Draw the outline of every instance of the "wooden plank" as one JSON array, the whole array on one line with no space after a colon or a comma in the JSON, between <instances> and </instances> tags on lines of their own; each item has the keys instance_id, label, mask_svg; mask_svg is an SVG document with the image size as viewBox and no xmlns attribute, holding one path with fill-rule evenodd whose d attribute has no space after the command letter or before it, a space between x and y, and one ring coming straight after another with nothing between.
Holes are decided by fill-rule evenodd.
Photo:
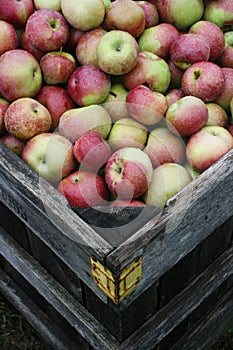
<instances>
[{"instance_id":1,"label":"wooden plank","mask_svg":"<svg viewBox=\"0 0 233 350\"><path fill-rule=\"evenodd\" d=\"M112 350L118 347L119 343L93 316L52 277L19 245L7 234L5 230L0 229L0 254L35 288L54 309L58 311L61 316L80 334L96 350Z\"/></svg>"},{"instance_id":2,"label":"wooden plank","mask_svg":"<svg viewBox=\"0 0 233 350\"><path fill-rule=\"evenodd\" d=\"M233 216L233 203L230 194L233 190L233 149L210 168L194 180L175 197L170 202L167 208L159 215L152 219L133 235L107 256L106 261L106 266L114 272L120 271L135 255L135 251L143 256L143 263L142 280L132 294L121 303L125 306L135 298L146 288L154 283L161 276L192 250L226 221Z\"/></svg>"},{"instance_id":3,"label":"wooden plank","mask_svg":"<svg viewBox=\"0 0 233 350\"><path fill-rule=\"evenodd\" d=\"M216 260L196 278L180 293L154 315L141 327L129 337L126 341L122 343L118 350L132 350L136 349L145 350L153 349L155 345L159 344L168 334L184 320L212 293L228 278L233 274L233 247L230 248Z\"/></svg>"}]
</instances>

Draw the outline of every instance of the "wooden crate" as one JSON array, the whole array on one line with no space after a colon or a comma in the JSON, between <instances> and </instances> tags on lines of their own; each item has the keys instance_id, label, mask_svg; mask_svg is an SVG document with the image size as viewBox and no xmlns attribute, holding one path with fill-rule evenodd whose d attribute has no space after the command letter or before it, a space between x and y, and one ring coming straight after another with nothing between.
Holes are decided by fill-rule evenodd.
<instances>
[{"instance_id":1,"label":"wooden crate","mask_svg":"<svg viewBox=\"0 0 233 350\"><path fill-rule=\"evenodd\" d=\"M153 207L126 209L118 214L100 211L100 208L79 210L69 207L65 198L4 146L0 144L0 277L0 291L22 312L52 349L116 349L123 350L138 349L206 349L233 323L233 246L232 242L233 220L233 202L231 198L233 187L233 150L227 154L174 197L162 212ZM115 221L120 219L124 221L124 225L118 228Z\"/></svg>"}]
</instances>

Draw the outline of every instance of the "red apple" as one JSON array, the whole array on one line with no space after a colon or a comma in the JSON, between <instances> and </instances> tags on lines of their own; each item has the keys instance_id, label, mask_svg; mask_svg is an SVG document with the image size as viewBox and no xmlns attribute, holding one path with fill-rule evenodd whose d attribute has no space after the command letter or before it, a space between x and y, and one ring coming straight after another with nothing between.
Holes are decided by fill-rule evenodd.
<instances>
[{"instance_id":1,"label":"red apple","mask_svg":"<svg viewBox=\"0 0 233 350\"><path fill-rule=\"evenodd\" d=\"M105 179L108 187L112 194L118 196L118 199L133 199L137 198L143 194L147 189L151 181L152 177L153 170L151 162L147 154L141 150L137 148L132 148L130 147L121 149L113 153L111 157L108 159L105 170Z\"/></svg>"},{"instance_id":2,"label":"red apple","mask_svg":"<svg viewBox=\"0 0 233 350\"><path fill-rule=\"evenodd\" d=\"M28 52L24 50L19 49L15 49L6 52L0 56L0 93L3 97L9 101L12 101L18 98L25 97L34 97L39 91L41 87L42 81L42 76L39 64L33 55Z\"/></svg>"},{"instance_id":3,"label":"red apple","mask_svg":"<svg viewBox=\"0 0 233 350\"><path fill-rule=\"evenodd\" d=\"M181 88L182 81L182 77L184 72L184 70L178 67L174 64L170 58L169 57L167 62L169 67L171 79L170 80L169 88L172 89L177 88Z\"/></svg>"},{"instance_id":4,"label":"red apple","mask_svg":"<svg viewBox=\"0 0 233 350\"><path fill-rule=\"evenodd\" d=\"M145 28L149 28L158 24L159 20L159 15L155 4L148 2L150 1L144 1L138 0L134 2L136 3L143 9L145 17Z\"/></svg>"},{"instance_id":5,"label":"red apple","mask_svg":"<svg viewBox=\"0 0 233 350\"><path fill-rule=\"evenodd\" d=\"M158 123L164 116L167 110L168 106L166 98L164 95L158 92L154 91L147 87L142 85L140 85L130 90L126 98L126 104L129 115L141 123L148 125L152 125Z\"/></svg>"},{"instance_id":6,"label":"red apple","mask_svg":"<svg viewBox=\"0 0 233 350\"><path fill-rule=\"evenodd\" d=\"M104 165L107 160L111 155L111 149L109 145L106 140L101 137L96 133L89 131L81 135L77 140L74 145L74 155L78 162L82 165L87 169L91 171L98 171Z\"/></svg>"},{"instance_id":7,"label":"red apple","mask_svg":"<svg viewBox=\"0 0 233 350\"><path fill-rule=\"evenodd\" d=\"M233 2L230 0L213 0L209 1L206 1L205 6L203 17L203 19L207 20L214 23L220 27L222 29L226 28L230 25L233 24Z\"/></svg>"},{"instance_id":8,"label":"red apple","mask_svg":"<svg viewBox=\"0 0 233 350\"><path fill-rule=\"evenodd\" d=\"M33 46L27 35L25 31L23 31L22 35L21 33L20 43L20 47L25 50L32 54L36 59L39 62L42 57L44 54L44 52L40 50L39 50Z\"/></svg>"},{"instance_id":9,"label":"red apple","mask_svg":"<svg viewBox=\"0 0 233 350\"><path fill-rule=\"evenodd\" d=\"M204 127L196 133L195 133L189 138L186 149L186 156L189 163L193 168L201 172L202 172L208 168L218 160L226 153L233 148L233 138L229 131L224 128L220 126L208 126Z\"/></svg>"},{"instance_id":10,"label":"red apple","mask_svg":"<svg viewBox=\"0 0 233 350\"><path fill-rule=\"evenodd\" d=\"M4 144L6 147L19 156L21 156L23 150L26 144L26 142L20 140L13 136L13 135L8 134L0 137L0 142Z\"/></svg>"},{"instance_id":11,"label":"red apple","mask_svg":"<svg viewBox=\"0 0 233 350\"><path fill-rule=\"evenodd\" d=\"M52 10L43 9L34 12L28 19L25 28L26 33L33 46L42 51L46 52L59 50L64 46L68 39L69 35L69 27L67 22L64 17L60 12Z\"/></svg>"},{"instance_id":12,"label":"red apple","mask_svg":"<svg viewBox=\"0 0 233 350\"><path fill-rule=\"evenodd\" d=\"M51 131L55 130L58 126L61 115L67 111L68 110L75 108L75 104L69 96L67 90L64 88L60 86L54 86L44 85L40 90L37 96L36 95L36 100L46 107L50 113L51 118L52 120L52 124L50 130Z\"/></svg>"},{"instance_id":13,"label":"red apple","mask_svg":"<svg viewBox=\"0 0 233 350\"><path fill-rule=\"evenodd\" d=\"M33 13L34 9L33 1L31 0L11 1L13 0L0 0L0 19L10 23L16 28L20 28L24 27L30 15Z\"/></svg>"},{"instance_id":14,"label":"red apple","mask_svg":"<svg viewBox=\"0 0 233 350\"><path fill-rule=\"evenodd\" d=\"M93 104L98 104L103 102L107 97L110 91L111 85L110 77L98 67L93 65L86 65L78 68L72 73L68 81L68 92L70 96L73 100L76 103L80 106L87 106Z\"/></svg>"},{"instance_id":15,"label":"red apple","mask_svg":"<svg viewBox=\"0 0 233 350\"><path fill-rule=\"evenodd\" d=\"M154 168L165 163L175 163L182 164L184 160L185 154L185 146L184 142L182 138L173 134L170 130L165 127L158 127L150 132L144 152L148 155L151 161Z\"/></svg>"},{"instance_id":16,"label":"red apple","mask_svg":"<svg viewBox=\"0 0 233 350\"><path fill-rule=\"evenodd\" d=\"M130 33L133 37L137 38L141 35L145 28L145 17L144 10L135 2L131 0L115 0L111 4L106 11L104 23L105 27L109 31L116 29Z\"/></svg>"},{"instance_id":17,"label":"red apple","mask_svg":"<svg viewBox=\"0 0 233 350\"><path fill-rule=\"evenodd\" d=\"M111 203L110 206L117 207L139 207L143 206L143 207L147 205L142 201L140 200L122 200L118 199L120 200L116 200Z\"/></svg>"},{"instance_id":18,"label":"red apple","mask_svg":"<svg viewBox=\"0 0 233 350\"><path fill-rule=\"evenodd\" d=\"M208 119L208 110L205 104L201 99L194 96L184 96L170 106L167 111L166 116L167 127L174 133L179 135L183 137L191 135L203 127L206 123Z\"/></svg>"},{"instance_id":19,"label":"red apple","mask_svg":"<svg viewBox=\"0 0 233 350\"><path fill-rule=\"evenodd\" d=\"M46 84L54 85L55 84L63 84L67 83L71 75L76 68L76 62L74 57L69 53L61 51L53 51L47 53L41 58L40 62L40 66L42 73L43 79Z\"/></svg>"},{"instance_id":20,"label":"red apple","mask_svg":"<svg viewBox=\"0 0 233 350\"><path fill-rule=\"evenodd\" d=\"M69 30L69 37L63 48L65 52L68 52L72 54L72 56L75 52L78 42L83 34L84 34L84 32L80 30L73 27L70 27Z\"/></svg>"},{"instance_id":21,"label":"red apple","mask_svg":"<svg viewBox=\"0 0 233 350\"><path fill-rule=\"evenodd\" d=\"M10 102L5 99L0 97L0 135L4 133L5 131L5 126L4 119L6 111L8 108L10 104Z\"/></svg>"},{"instance_id":22,"label":"red apple","mask_svg":"<svg viewBox=\"0 0 233 350\"><path fill-rule=\"evenodd\" d=\"M5 21L1 20L0 21L0 55L9 50L16 49L18 46L18 36L15 28L9 23Z\"/></svg>"},{"instance_id":23,"label":"red apple","mask_svg":"<svg viewBox=\"0 0 233 350\"><path fill-rule=\"evenodd\" d=\"M165 96L167 101L168 107L172 104L177 101L181 98L184 97L184 93L182 89L177 89L173 88L175 89L170 89L167 91Z\"/></svg>"},{"instance_id":24,"label":"red apple","mask_svg":"<svg viewBox=\"0 0 233 350\"><path fill-rule=\"evenodd\" d=\"M108 198L108 190L105 183L104 179L99 175L89 171L79 170L72 173L67 176L59 183L58 187L58 191L64 195L68 201L71 207L92 207L105 205Z\"/></svg>"},{"instance_id":25,"label":"red apple","mask_svg":"<svg viewBox=\"0 0 233 350\"><path fill-rule=\"evenodd\" d=\"M208 109L208 119L205 125L206 126L221 126L227 128L228 124L228 116L225 110L219 105L213 102L209 103L206 103L206 105Z\"/></svg>"},{"instance_id":26,"label":"red apple","mask_svg":"<svg viewBox=\"0 0 233 350\"><path fill-rule=\"evenodd\" d=\"M221 68L217 64L210 62L201 61L193 64L188 68L186 70L183 75L182 80L182 89L186 95L192 95L201 99L205 102L211 102L218 98L223 91L225 86L225 79L224 74Z\"/></svg>"},{"instance_id":27,"label":"red apple","mask_svg":"<svg viewBox=\"0 0 233 350\"><path fill-rule=\"evenodd\" d=\"M222 54L218 57L217 64L223 67L233 68L233 31L229 31L224 33L224 46Z\"/></svg>"},{"instance_id":28,"label":"red apple","mask_svg":"<svg viewBox=\"0 0 233 350\"><path fill-rule=\"evenodd\" d=\"M37 135L41 133L48 132L51 126L51 117L49 111L44 106L34 99L26 97L17 99L10 104L5 113L4 120L6 130L12 135L21 140L26 141Z\"/></svg>"},{"instance_id":29,"label":"red apple","mask_svg":"<svg viewBox=\"0 0 233 350\"><path fill-rule=\"evenodd\" d=\"M233 68L223 67L222 66L222 71L224 78L225 82L224 87L222 91L217 97L214 102L218 104L228 113L230 112L230 102L233 96Z\"/></svg>"}]
</instances>

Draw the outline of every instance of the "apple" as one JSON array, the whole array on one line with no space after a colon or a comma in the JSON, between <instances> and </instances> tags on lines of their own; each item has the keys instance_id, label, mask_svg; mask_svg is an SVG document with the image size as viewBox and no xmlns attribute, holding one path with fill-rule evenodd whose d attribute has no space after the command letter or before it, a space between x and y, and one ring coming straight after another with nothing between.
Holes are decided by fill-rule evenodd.
<instances>
[{"instance_id":1,"label":"apple","mask_svg":"<svg viewBox=\"0 0 233 350\"><path fill-rule=\"evenodd\" d=\"M226 112L221 106L216 103L212 102L208 103L206 103L206 105L208 109L208 119L205 125L206 126L221 126L227 128L228 124L228 116Z\"/></svg>"},{"instance_id":2,"label":"apple","mask_svg":"<svg viewBox=\"0 0 233 350\"><path fill-rule=\"evenodd\" d=\"M10 102L5 99L0 97L0 135L4 133L5 132L5 128L4 119L6 111L8 108L10 104Z\"/></svg>"},{"instance_id":3,"label":"apple","mask_svg":"<svg viewBox=\"0 0 233 350\"><path fill-rule=\"evenodd\" d=\"M44 54L40 61L40 66L44 82L51 85L59 84L63 84L67 83L71 75L76 68L76 62L74 57L69 53L62 51L52 51Z\"/></svg>"},{"instance_id":4,"label":"apple","mask_svg":"<svg viewBox=\"0 0 233 350\"><path fill-rule=\"evenodd\" d=\"M107 97L110 91L111 85L111 81L109 76L98 67L93 65L84 65L74 70L70 77L68 81L68 92L73 101L80 106L87 106L93 104L99 104L103 102Z\"/></svg>"},{"instance_id":5,"label":"apple","mask_svg":"<svg viewBox=\"0 0 233 350\"><path fill-rule=\"evenodd\" d=\"M38 62L33 55L26 51L21 49L15 49L6 52L0 56L0 74L1 78L0 83L0 93L3 97L9 101L12 101L18 98L25 97L34 97L39 91L41 87L42 83L42 75L40 67Z\"/></svg>"},{"instance_id":6,"label":"apple","mask_svg":"<svg viewBox=\"0 0 233 350\"><path fill-rule=\"evenodd\" d=\"M105 19L104 20L104 25L108 32L109 31L116 29L130 33L133 37L137 38L141 35L145 28L145 15L144 11L141 6L140 6L135 2L131 0L115 0L111 4L106 11Z\"/></svg>"},{"instance_id":7,"label":"apple","mask_svg":"<svg viewBox=\"0 0 233 350\"><path fill-rule=\"evenodd\" d=\"M148 155L151 161L154 168L165 163L175 163L182 164L184 160L185 156L185 145L183 139L180 137L175 135L166 127L157 127L150 132L144 152Z\"/></svg>"},{"instance_id":8,"label":"apple","mask_svg":"<svg viewBox=\"0 0 233 350\"><path fill-rule=\"evenodd\" d=\"M105 14L105 8L103 0L61 0L61 7L62 13L71 26L82 31L87 31L98 27L103 22Z\"/></svg>"},{"instance_id":9,"label":"apple","mask_svg":"<svg viewBox=\"0 0 233 350\"><path fill-rule=\"evenodd\" d=\"M170 89L167 91L165 96L167 101L168 107L172 104L177 101L181 98L184 97L184 93L182 89L177 89L173 88L175 89Z\"/></svg>"},{"instance_id":10,"label":"apple","mask_svg":"<svg viewBox=\"0 0 233 350\"><path fill-rule=\"evenodd\" d=\"M170 105L166 113L166 120L167 126L170 131L181 136L181 137L185 137L191 135L203 127L206 123L208 119L208 109L205 104L201 99L194 96L184 96L177 101Z\"/></svg>"},{"instance_id":11,"label":"apple","mask_svg":"<svg viewBox=\"0 0 233 350\"><path fill-rule=\"evenodd\" d=\"M90 207L101 206L106 205L108 198L109 193L104 180L101 176L92 172L83 170L78 170L73 172L64 178L59 184L57 188L59 192L65 196L69 203L70 207Z\"/></svg>"},{"instance_id":12,"label":"apple","mask_svg":"<svg viewBox=\"0 0 233 350\"><path fill-rule=\"evenodd\" d=\"M221 29L214 23L209 21L203 20L202 20L193 24L189 29L189 33L191 33L201 35L205 38L208 43L210 47L210 52L209 59L210 61L214 61L222 55L224 48L224 35Z\"/></svg>"},{"instance_id":13,"label":"apple","mask_svg":"<svg viewBox=\"0 0 233 350\"><path fill-rule=\"evenodd\" d=\"M87 132L80 136L76 141L74 145L74 155L78 162L82 165L88 170L93 171L99 171L100 169L111 155L111 149L107 141L100 136L96 133L91 131L87 131Z\"/></svg>"},{"instance_id":14,"label":"apple","mask_svg":"<svg viewBox=\"0 0 233 350\"><path fill-rule=\"evenodd\" d=\"M105 10L110 6L112 1L110 0L103 0L104 4Z\"/></svg>"},{"instance_id":15,"label":"apple","mask_svg":"<svg viewBox=\"0 0 233 350\"><path fill-rule=\"evenodd\" d=\"M185 70L192 64L196 62L203 61L208 61L210 56L210 46L208 42L203 35L188 33L180 35L171 45L170 50L170 58L175 65L181 69Z\"/></svg>"},{"instance_id":16,"label":"apple","mask_svg":"<svg viewBox=\"0 0 233 350\"><path fill-rule=\"evenodd\" d=\"M158 24L159 20L159 15L155 4L153 4L147 1L138 0L134 2L141 7L143 9L145 17L145 28L149 28Z\"/></svg>"},{"instance_id":17,"label":"apple","mask_svg":"<svg viewBox=\"0 0 233 350\"><path fill-rule=\"evenodd\" d=\"M170 81L169 88L172 89L176 88L181 88L182 81L182 77L184 72L184 70L178 67L174 64L170 58L169 57L167 61L170 72Z\"/></svg>"},{"instance_id":18,"label":"apple","mask_svg":"<svg viewBox=\"0 0 233 350\"><path fill-rule=\"evenodd\" d=\"M123 118L116 121L113 125L108 136L108 141L111 149L115 151L122 148L131 147L142 149L144 148L147 140L148 133L146 127L140 123L133 119L129 117L130 118Z\"/></svg>"},{"instance_id":19,"label":"apple","mask_svg":"<svg viewBox=\"0 0 233 350\"><path fill-rule=\"evenodd\" d=\"M194 179L196 178L202 173L192 168L192 166L186 161L183 165L185 169L189 172L193 180Z\"/></svg>"},{"instance_id":20,"label":"apple","mask_svg":"<svg viewBox=\"0 0 233 350\"><path fill-rule=\"evenodd\" d=\"M120 119L129 117L129 114L126 105L126 97L128 93L128 92L122 83L114 83L116 84L112 84L110 91L107 97L104 101L102 105L108 112L111 117L112 121L115 122Z\"/></svg>"},{"instance_id":21,"label":"apple","mask_svg":"<svg viewBox=\"0 0 233 350\"><path fill-rule=\"evenodd\" d=\"M28 141L23 150L21 156L24 162L26 163L35 171L41 176L48 181L53 184L57 184L63 178L72 172L75 168L76 164L75 159L73 153L73 147L72 143L63 136L53 133L42 133L35 136Z\"/></svg>"},{"instance_id":22,"label":"apple","mask_svg":"<svg viewBox=\"0 0 233 350\"><path fill-rule=\"evenodd\" d=\"M139 38L138 41L140 51L148 51L153 53L157 55L162 58L167 58L169 55L171 44L179 38L180 34L176 27L168 23L161 23L157 25L146 29L145 29Z\"/></svg>"},{"instance_id":23,"label":"apple","mask_svg":"<svg viewBox=\"0 0 233 350\"><path fill-rule=\"evenodd\" d=\"M58 11L60 12L61 10L61 0L34 0L34 5L36 9L37 10L46 9Z\"/></svg>"},{"instance_id":24,"label":"apple","mask_svg":"<svg viewBox=\"0 0 233 350\"><path fill-rule=\"evenodd\" d=\"M233 125L231 124L230 124L227 129L230 133L233 137Z\"/></svg>"},{"instance_id":25,"label":"apple","mask_svg":"<svg viewBox=\"0 0 233 350\"><path fill-rule=\"evenodd\" d=\"M130 90L126 98L126 105L130 116L137 120L137 121L146 125L152 125L158 123L164 116L168 108L168 104L165 96L159 92L153 91L149 88L143 85L140 85Z\"/></svg>"},{"instance_id":26,"label":"apple","mask_svg":"<svg viewBox=\"0 0 233 350\"><path fill-rule=\"evenodd\" d=\"M89 106L71 109L63 113L60 118L58 128L60 133L69 139L73 143L83 134L88 131L92 131L98 133L102 138L106 139L110 131L112 124L111 118L106 110L100 105L91 105Z\"/></svg>"},{"instance_id":27,"label":"apple","mask_svg":"<svg viewBox=\"0 0 233 350\"><path fill-rule=\"evenodd\" d=\"M49 131L51 126L51 117L49 111L40 103L34 99L28 97L25 97L14 100L7 109L4 116L4 121L6 130L12 135L19 139L19 140L26 141L38 134Z\"/></svg>"},{"instance_id":28,"label":"apple","mask_svg":"<svg viewBox=\"0 0 233 350\"><path fill-rule=\"evenodd\" d=\"M139 200L125 200L117 199L119 200L115 200L109 205L112 207L143 207L141 206L145 207L146 205L143 201Z\"/></svg>"},{"instance_id":29,"label":"apple","mask_svg":"<svg viewBox=\"0 0 233 350\"><path fill-rule=\"evenodd\" d=\"M186 30L193 24L201 19L203 15L204 11L204 2L201 0L157 0L156 5L159 13L160 21L165 22L172 24L179 30Z\"/></svg>"},{"instance_id":30,"label":"apple","mask_svg":"<svg viewBox=\"0 0 233 350\"><path fill-rule=\"evenodd\" d=\"M200 172L202 172L208 168L218 160L226 153L233 148L233 138L231 134L228 130L223 127L219 126L205 126L200 130L192 135L189 139L187 143L186 150L186 155L188 163L195 169Z\"/></svg>"},{"instance_id":31,"label":"apple","mask_svg":"<svg viewBox=\"0 0 233 350\"><path fill-rule=\"evenodd\" d=\"M1 20L0 21L0 55L9 50L16 49L18 46L19 42L17 33L15 28L9 23L5 21Z\"/></svg>"},{"instance_id":32,"label":"apple","mask_svg":"<svg viewBox=\"0 0 233 350\"><path fill-rule=\"evenodd\" d=\"M167 63L164 59L150 52L144 51L140 51L138 55L138 59L135 67L129 72L123 76L123 82L126 88L130 90L140 85L147 85L151 90L156 91L161 93L165 93L170 83L171 74Z\"/></svg>"},{"instance_id":33,"label":"apple","mask_svg":"<svg viewBox=\"0 0 233 350\"><path fill-rule=\"evenodd\" d=\"M35 99L47 108L50 114L52 121L51 128L50 126L50 131L55 131L58 126L61 115L67 111L68 110L75 108L76 106L72 99L70 98L66 89L60 86L44 85L36 96Z\"/></svg>"},{"instance_id":34,"label":"apple","mask_svg":"<svg viewBox=\"0 0 233 350\"><path fill-rule=\"evenodd\" d=\"M20 39L20 48L24 50L29 52L30 53L35 57L38 62L40 62L40 60L44 54L44 52L40 50L39 50L33 46L27 35L25 31L22 32Z\"/></svg>"},{"instance_id":35,"label":"apple","mask_svg":"<svg viewBox=\"0 0 233 350\"><path fill-rule=\"evenodd\" d=\"M203 17L203 19L214 23L222 29L232 24L233 24L233 2L230 0L212 0L206 2Z\"/></svg>"},{"instance_id":36,"label":"apple","mask_svg":"<svg viewBox=\"0 0 233 350\"><path fill-rule=\"evenodd\" d=\"M0 0L0 19L10 23L16 28L20 28L24 27L30 15L33 13L34 9L34 5L32 0L23 0L19 1L5 0Z\"/></svg>"},{"instance_id":37,"label":"apple","mask_svg":"<svg viewBox=\"0 0 233 350\"><path fill-rule=\"evenodd\" d=\"M193 180L189 172L182 165L174 163L166 163L161 165L154 169L151 182L148 189L143 196L143 200L145 200L146 204L152 206L158 206L162 210L166 205L167 201L179 192Z\"/></svg>"},{"instance_id":38,"label":"apple","mask_svg":"<svg viewBox=\"0 0 233 350\"><path fill-rule=\"evenodd\" d=\"M101 38L107 33L104 29L100 28L96 28L94 29L84 33L79 40L77 44L75 52L76 52L76 57L81 65L94 65L98 66L97 50L97 46Z\"/></svg>"},{"instance_id":39,"label":"apple","mask_svg":"<svg viewBox=\"0 0 233 350\"><path fill-rule=\"evenodd\" d=\"M224 48L222 53L220 57L218 57L217 64L223 67L233 68L233 31L229 31L224 33Z\"/></svg>"},{"instance_id":40,"label":"apple","mask_svg":"<svg viewBox=\"0 0 233 350\"><path fill-rule=\"evenodd\" d=\"M120 30L111 30L102 36L97 46L97 53L98 65L100 69L109 74L114 75L121 75L127 73L132 70L135 66L137 62L139 48L137 42L133 36L127 32Z\"/></svg>"},{"instance_id":41,"label":"apple","mask_svg":"<svg viewBox=\"0 0 233 350\"><path fill-rule=\"evenodd\" d=\"M223 91L225 86L225 79L224 74L221 68L216 64L212 62L201 61L193 64L188 68L186 70L183 75L182 80L182 89L186 95L192 95L196 97L201 98L205 102L211 102L217 99Z\"/></svg>"},{"instance_id":42,"label":"apple","mask_svg":"<svg viewBox=\"0 0 233 350\"><path fill-rule=\"evenodd\" d=\"M214 102L218 104L228 113L230 112L230 102L233 96L233 68L223 67L222 66L222 71L224 78L225 82L224 87L222 91L217 97Z\"/></svg>"},{"instance_id":43,"label":"apple","mask_svg":"<svg viewBox=\"0 0 233 350\"><path fill-rule=\"evenodd\" d=\"M67 22L64 17L60 12L54 10L42 9L34 12L28 19L26 23L25 30L28 37L34 47L41 51L46 52L59 50L64 46L68 39L69 35L69 27Z\"/></svg>"},{"instance_id":44,"label":"apple","mask_svg":"<svg viewBox=\"0 0 233 350\"><path fill-rule=\"evenodd\" d=\"M67 52L71 53L73 56L73 53L75 53L76 48L79 41L81 37L84 33L84 32L80 30L73 27L70 27L69 30L69 37L63 48L64 51Z\"/></svg>"},{"instance_id":45,"label":"apple","mask_svg":"<svg viewBox=\"0 0 233 350\"><path fill-rule=\"evenodd\" d=\"M108 187L111 193L117 196L117 199L134 199L140 197L147 189L151 181L152 177L153 170L151 162L147 154L138 148L131 147L127 147L116 151L112 155L108 160L105 169L105 180Z\"/></svg>"},{"instance_id":46,"label":"apple","mask_svg":"<svg viewBox=\"0 0 233 350\"><path fill-rule=\"evenodd\" d=\"M0 137L0 142L6 146L6 147L19 156L21 156L23 150L26 144L26 142L18 139L12 135L8 134L7 134Z\"/></svg>"}]
</instances>

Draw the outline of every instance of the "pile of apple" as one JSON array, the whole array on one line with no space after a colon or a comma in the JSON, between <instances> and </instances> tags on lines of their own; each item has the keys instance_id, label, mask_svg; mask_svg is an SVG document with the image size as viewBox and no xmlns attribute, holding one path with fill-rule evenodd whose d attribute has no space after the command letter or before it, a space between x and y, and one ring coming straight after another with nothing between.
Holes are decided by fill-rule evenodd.
<instances>
[{"instance_id":1,"label":"pile of apple","mask_svg":"<svg viewBox=\"0 0 233 350\"><path fill-rule=\"evenodd\" d=\"M71 206L87 207L107 205L121 206L130 205L138 206L153 205L163 208L168 200L233 148L233 0L152 0L144 1L122 0L0 0L0 139L3 144L21 157L28 165L60 191L67 199Z\"/></svg>"}]
</instances>

